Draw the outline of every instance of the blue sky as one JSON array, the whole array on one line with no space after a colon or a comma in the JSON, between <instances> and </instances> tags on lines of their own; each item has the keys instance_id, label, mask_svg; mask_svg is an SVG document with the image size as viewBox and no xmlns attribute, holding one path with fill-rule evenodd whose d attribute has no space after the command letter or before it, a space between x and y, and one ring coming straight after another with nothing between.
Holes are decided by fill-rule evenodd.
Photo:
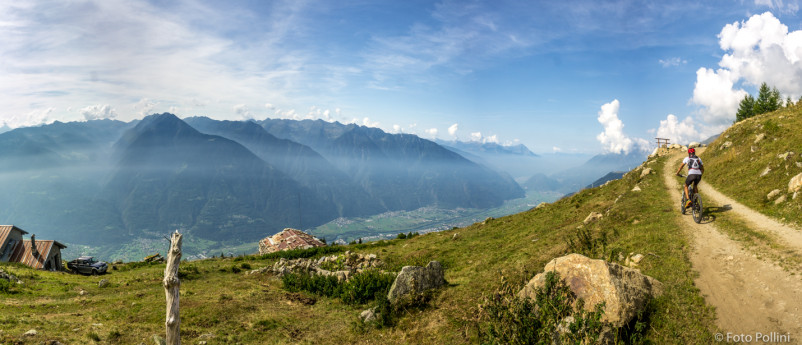
<instances>
[{"instance_id":1,"label":"blue sky","mask_svg":"<svg viewBox=\"0 0 802 345\"><path fill-rule=\"evenodd\" d=\"M413 133L428 138L493 141L503 144L523 143L536 152L577 152L590 153L630 151L651 143L657 134L683 142L702 139L719 132L732 122L737 101L765 80L796 100L802 95L802 27L797 0L689 1L124 1L0 2L0 126L16 127L61 121L113 118L126 121L157 112L172 112L182 117L201 115L219 119L314 118L373 126L392 132Z\"/></svg>"}]
</instances>

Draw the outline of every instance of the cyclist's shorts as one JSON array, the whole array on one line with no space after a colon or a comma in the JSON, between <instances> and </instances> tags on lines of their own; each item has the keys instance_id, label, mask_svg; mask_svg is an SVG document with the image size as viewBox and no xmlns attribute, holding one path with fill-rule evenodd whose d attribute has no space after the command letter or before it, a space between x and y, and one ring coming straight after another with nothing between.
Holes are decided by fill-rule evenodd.
<instances>
[{"instance_id":1,"label":"cyclist's shorts","mask_svg":"<svg viewBox=\"0 0 802 345\"><path fill-rule=\"evenodd\" d=\"M695 186L696 185L701 181L702 175L696 174L689 174L686 179L685 184L687 186L691 185L693 182Z\"/></svg>"}]
</instances>

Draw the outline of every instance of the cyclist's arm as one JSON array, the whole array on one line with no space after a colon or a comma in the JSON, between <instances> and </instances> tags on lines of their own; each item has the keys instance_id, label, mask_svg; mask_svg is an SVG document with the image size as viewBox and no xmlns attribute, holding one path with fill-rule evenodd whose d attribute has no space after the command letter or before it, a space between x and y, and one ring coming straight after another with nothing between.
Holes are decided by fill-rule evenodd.
<instances>
[{"instance_id":1,"label":"cyclist's arm","mask_svg":"<svg viewBox=\"0 0 802 345\"><path fill-rule=\"evenodd\" d=\"M678 170L677 169L676 175L680 175L680 173L685 165L685 163L682 163Z\"/></svg>"}]
</instances>

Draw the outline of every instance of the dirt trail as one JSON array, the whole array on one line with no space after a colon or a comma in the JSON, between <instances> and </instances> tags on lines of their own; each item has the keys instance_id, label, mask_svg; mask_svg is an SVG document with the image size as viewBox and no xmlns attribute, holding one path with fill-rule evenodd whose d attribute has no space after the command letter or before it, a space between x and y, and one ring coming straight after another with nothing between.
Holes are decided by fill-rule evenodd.
<instances>
[{"instance_id":1,"label":"dirt trail","mask_svg":"<svg viewBox=\"0 0 802 345\"><path fill-rule=\"evenodd\" d=\"M662 172L665 183L683 229L690 232L692 243L691 261L694 268L700 275L694 280L708 303L716 308L718 325L721 329L726 342L727 333L752 336L752 343L768 343L755 340L756 333L769 334L774 331L779 335L790 335L792 344L802 344L802 279L785 271L778 265L762 260L717 230L714 222L695 223L690 215L680 216L679 207L681 179L674 176L684 154L679 153L671 157ZM705 200L705 206L724 206L714 196L714 200ZM705 193L712 194L713 187L700 187ZM734 208L747 209L727 201Z\"/></svg>"},{"instance_id":2,"label":"dirt trail","mask_svg":"<svg viewBox=\"0 0 802 345\"><path fill-rule=\"evenodd\" d=\"M753 210L722 194L706 183L703 180L700 185L700 190L704 195L712 204L723 205L727 205L731 208L729 212L733 212L737 214L746 221L748 226L753 229L767 232L776 235L784 244L802 254L802 231L791 226L779 222L763 214Z\"/></svg>"}]
</instances>

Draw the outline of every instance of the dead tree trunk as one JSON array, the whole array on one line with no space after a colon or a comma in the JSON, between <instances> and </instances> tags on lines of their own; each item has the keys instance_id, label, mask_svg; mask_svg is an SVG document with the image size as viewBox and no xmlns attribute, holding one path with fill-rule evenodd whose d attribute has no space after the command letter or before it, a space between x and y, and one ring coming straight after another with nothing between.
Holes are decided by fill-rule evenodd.
<instances>
[{"instance_id":1,"label":"dead tree trunk","mask_svg":"<svg viewBox=\"0 0 802 345\"><path fill-rule=\"evenodd\" d=\"M180 282L178 276L179 265L182 254L181 250L182 236L177 230L171 235L171 244L167 259L163 284L166 296L166 345L180 345L180 325L179 302L179 292Z\"/></svg>"}]
</instances>

